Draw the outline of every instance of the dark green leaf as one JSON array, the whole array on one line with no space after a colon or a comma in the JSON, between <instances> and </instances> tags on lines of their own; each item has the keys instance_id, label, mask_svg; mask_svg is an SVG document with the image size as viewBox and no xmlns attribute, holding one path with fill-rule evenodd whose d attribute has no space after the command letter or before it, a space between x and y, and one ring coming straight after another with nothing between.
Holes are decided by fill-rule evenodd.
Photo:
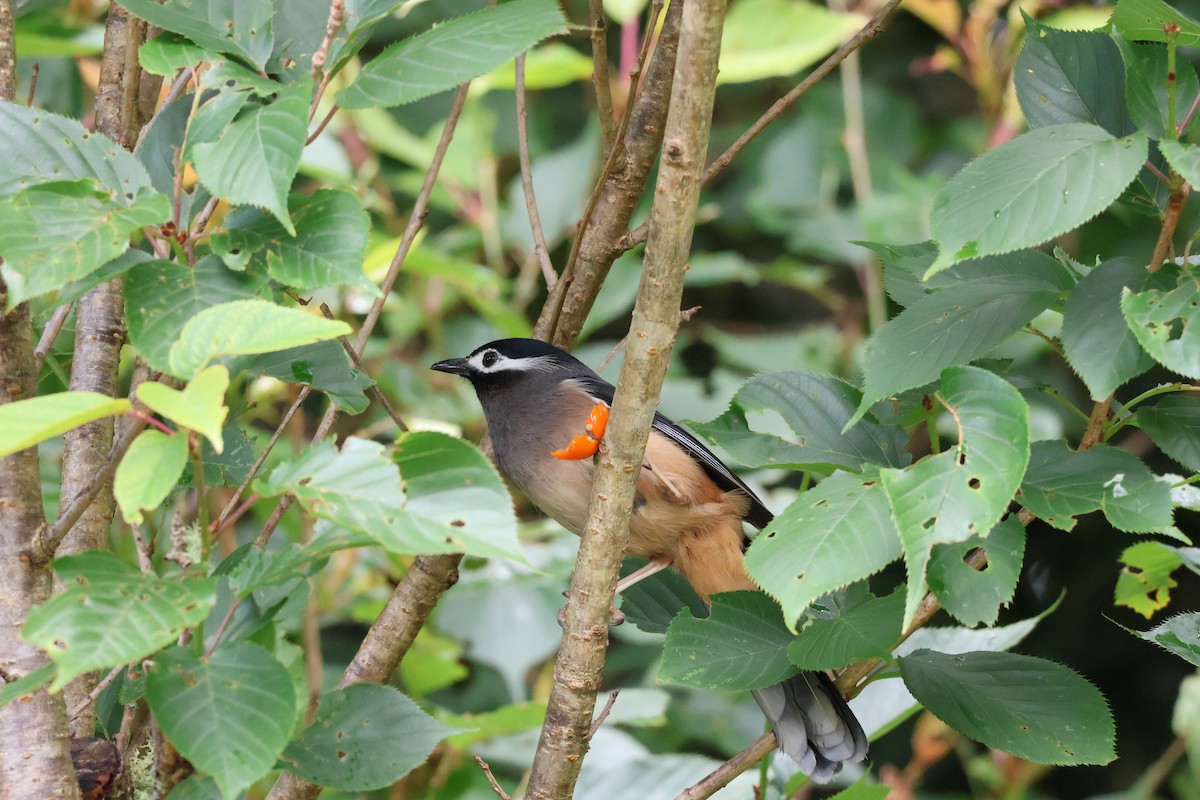
<instances>
[{"instance_id":1,"label":"dark green leaf","mask_svg":"<svg viewBox=\"0 0 1200 800\"><path fill-rule=\"evenodd\" d=\"M687 609L696 617L705 617L709 610L684 577L673 571L664 571L639 582L625 590L621 595L621 609L627 620L646 632L662 634L666 632L671 622L682 610ZM623 575L630 573L636 568L627 564L622 570Z\"/></svg>"},{"instance_id":2,"label":"dark green leaf","mask_svg":"<svg viewBox=\"0 0 1200 800\"><path fill-rule=\"evenodd\" d=\"M141 67L152 74L172 78L182 69L195 66L204 61L214 61L218 58L213 52L197 45L185 38L167 32L163 32L142 44L138 50L138 60Z\"/></svg>"},{"instance_id":3,"label":"dark green leaf","mask_svg":"<svg viewBox=\"0 0 1200 800\"><path fill-rule=\"evenodd\" d=\"M856 783L832 796L829 800L885 800L893 789L890 785L869 783L870 776L865 774Z\"/></svg>"},{"instance_id":4,"label":"dark green leaf","mask_svg":"<svg viewBox=\"0 0 1200 800\"><path fill-rule=\"evenodd\" d=\"M1190 269L1177 269L1178 283L1176 288L1166 291L1150 288L1136 294L1127 288L1122 291L1121 309L1130 328L1141 345L1153 357L1169 369L1194 379L1200 379L1200 282ZM1162 271L1169 276L1174 267L1170 266Z\"/></svg>"},{"instance_id":5,"label":"dark green leaf","mask_svg":"<svg viewBox=\"0 0 1200 800\"><path fill-rule=\"evenodd\" d=\"M788 648L788 655L791 662L803 670L824 670L837 669L858 660L869 658L889 658L891 650L900 636L905 599L903 591L898 590L885 597L868 596L865 600L833 614L819 616L804 629Z\"/></svg>"},{"instance_id":6,"label":"dark green leaf","mask_svg":"<svg viewBox=\"0 0 1200 800\"><path fill-rule=\"evenodd\" d=\"M1179 26L1180 30L1176 40L1178 45L1189 46L1200 44L1200 22L1188 16L1162 0L1119 0L1110 22L1123 37L1134 40L1166 42L1167 38L1164 27L1169 21Z\"/></svg>"},{"instance_id":7,"label":"dark green leaf","mask_svg":"<svg viewBox=\"0 0 1200 800\"><path fill-rule=\"evenodd\" d=\"M998 524L984 537L977 536L960 543L934 545L927 568L927 579L929 586L943 607L964 625L973 626L981 623L990 626L995 624L1000 608L1012 600L1022 566L1026 539L1025 528L1014 514ZM975 570L963 561L973 549L983 547L988 561L982 570Z\"/></svg>"},{"instance_id":8,"label":"dark green leaf","mask_svg":"<svg viewBox=\"0 0 1200 800\"><path fill-rule=\"evenodd\" d=\"M312 724L283 752L282 761L288 770L317 784L351 792L381 789L394 783L425 760L438 742L455 731L427 715L411 700L393 688L369 684L356 684L324 694Z\"/></svg>"},{"instance_id":9,"label":"dark green leaf","mask_svg":"<svg viewBox=\"0 0 1200 800\"><path fill-rule=\"evenodd\" d=\"M975 652L952 655L921 649L899 660L904 681L916 699L950 726L985 745L1037 763L1065 765L1106 764L1114 759L1115 728L1103 695L1086 680L1068 668L1050 661L1009 653Z\"/></svg>"},{"instance_id":10,"label":"dark green leaf","mask_svg":"<svg viewBox=\"0 0 1200 800\"><path fill-rule=\"evenodd\" d=\"M289 543L268 552L255 547L246 550L229 572L230 588L238 599L244 599L257 589L291 581L299 577L309 577L322 562L295 544Z\"/></svg>"},{"instance_id":11,"label":"dark green leaf","mask_svg":"<svg viewBox=\"0 0 1200 800\"><path fill-rule=\"evenodd\" d=\"M348 355L340 342L328 340L321 342L250 357L237 361L235 371L259 375L269 375L284 381L308 385L327 394L337 407L351 414L361 414L370 403L364 392L373 384L372 379L351 364Z\"/></svg>"},{"instance_id":12,"label":"dark green leaf","mask_svg":"<svg viewBox=\"0 0 1200 800\"><path fill-rule=\"evenodd\" d=\"M1174 136L1168 136L1168 72L1167 49L1164 45L1135 43L1118 36L1117 40L1125 65L1129 113L1138 128L1154 139L1174 142ZM1176 120L1180 122L1200 92L1200 84L1194 67L1185 59L1179 58L1176 63Z\"/></svg>"},{"instance_id":13,"label":"dark green leaf","mask_svg":"<svg viewBox=\"0 0 1200 800\"><path fill-rule=\"evenodd\" d=\"M1145 632L1131 631L1143 639L1158 645L1195 666L1200 666L1200 613L1192 612L1172 616L1150 630Z\"/></svg>"},{"instance_id":14,"label":"dark green leaf","mask_svg":"<svg viewBox=\"0 0 1200 800\"><path fill-rule=\"evenodd\" d=\"M1137 412L1137 422L1163 452L1190 470L1200 471L1200 403L1193 397L1174 395L1163 399L1153 406L1140 408Z\"/></svg>"},{"instance_id":15,"label":"dark green leaf","mask_svg":"<svg viewBox=\"0 0 1200 800\"><path fill-rule=\"evenodd\" d=\"M61 305L73 302L83 296L92 289L114 278L125 274L138 265L152 260L152 256L145 252L135 249L129 249L124 254L109 262L83 278L69 283L60 288L55 298L56 304Z\"/></svg>"},{"instance_id":16,"label":"dark green leaf","mask_svg":"<svg viewBox=\"0 0 1200 800\"><path fill-rule=\"evenodd\" d=\"M711 613L706 619L695 619L687 609L680 613L667 630L658 680L712 689L754 689L772 686L797 673L797 668L788 661L787 648L792 639L777 605L765 595L757 592L738 591L713 595Z\"/></svg>"},{"instance_id":17,"label":"dark green leaf","mask_svg":"<svg viewBox=\"0 0 1200 800\"><path fill-rule=\"evenodd\" d=\"M186 37L204 48L241 57L259 69L264 68L274 43L271 21L275 14L274 0L206 0L202 2L187 0L167 0L161 3L150 0L129 0L122 3L130 12L151 24Z\"/></svg>"}]
</instances>

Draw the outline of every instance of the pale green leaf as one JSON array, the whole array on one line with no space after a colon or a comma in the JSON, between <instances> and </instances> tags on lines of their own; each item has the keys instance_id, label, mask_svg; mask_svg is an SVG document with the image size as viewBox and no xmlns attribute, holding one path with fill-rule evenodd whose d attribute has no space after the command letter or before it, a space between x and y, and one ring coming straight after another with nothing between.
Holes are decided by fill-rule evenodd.
<instances>
[{"instance_id":1,"label":"pale green leaf","mask_svg":"<svg viewBox=\"0 0 1200 800\"><path fill-rule=\"evenodd\" d=\"M1194 379L1200 379L1200 280L1188 269L1178 269L1178 286L1169 290L1148 289L1135 293L1126 287L1122 292L1121 309L1130 328L1141 345L1152 357L1169 369Z\"/></svg>"},{"instance_id":2,"label":"pale green leaf","mask_svg":"<svg viewBox=\"0 0 1200 800\"><path fill-rule=\"evenodd\" d=\"M1190 184L1194 187L1200 186L1200 146L1182 143L1174 140L1164 140L1159 142L1159 149L1173 169L1177 172Z\"/></svg>"},{"instance_id":3,"label":"pale green leaf","mask_svg":"<svg viewBox=\"0 0 1200 800\"><path fill-rule=\"evenodd\" d=\"M1159 646L1195 666L1200 666L1200 613L1192 612L1174 615L1150 630L1144 632L1130 631L1143 639Z\"/></svg>"},{"instance_id":4,"label":"pale green leaf","mask_svg":"<svg viewBox=\"0 0 1200 800\"><path fill-rule=\"evenodd\" d=\"M151 409L183 427L200 433L211 441L215 452L221 453L223 449L222 430L229 409L224 405L224 396L229 384L229 372L225 366L213 365L199 372L181 391L161 383L148 381L140 384L137 389L137 398Z\"/></svg>"},{"instance_id":5,"label":"pale green leaf","mask_svg":"<svg viewBox=\"0 0 1200 800\"><path fill-rule=\"evenodd\" d=\"M1167 133L1169 122L1168 59L1167 48L1160 44L1146 44L1131 42L1119 35L1114 35L1125 63L1127 104L1134 124L1151 138L1157 140L1162 151L1164 145L1178 146L1174 136ZM1200 81L1194 68L1186 59L1180 58L1176 60L1175 96L1176 122L1182 122L1184 115L1182 111L1190 107L1200 93Z\"/></svg>"},{"instance_id":6,"label":"pale green leaf","mask_svg":"<svg viewBox=\"0 0 1200 800\"><path fill-rule=\"evenodd\" d=\"M931 214L931 232L940 245L939 255L926 274L933 274L958 262L1038 245L1081 225L1108 207L1137 176L1147 155L1148 141L1142 132L1118 140L1098 126L1078 123L1037 128L984 154L959 171L937 195Z\"/></svg>"},{"instance_id":7,"label":"pale green leaf","mask_svg":"<svg viewBox=\"0 0 1200 800\"><path fill-rule=\"evenodd\" d=\"M723 29L718 77L719 83L734 83L758 80L771 77L792 75L829 54L867 22L862 14L835 12L805 0L794 2L787 0L743 0L731 6Z\"/></svg>"},{"instance_id":8,"label":"pale green leaf","mask_svg":"<svg viewBox=\"0 0 1200 800\"><path fill-rule=\"evenodd\" d=\"M545 718L547 706L545 702L522 702L503 706L497 710L480 713L450 714L445 713L439 714L439 718L444 722L463 731L447 738L447 743L452 747L467 750L477 743L499 736L540 728Z\"/></svg>"},{"instance_id":9,"label":"pale green leaf","mask_svg":"<svg viewBox=\"0 0 1200 800\"><path fill-rule=\"evenodd\" d=\"M1180 29L1176 39L1177 44L1183 46L1192 46L1200 44L1200 22L1161 0L1118 0L1111 19L1111 23L1121 35L1128 39L1146 41L1167 42L1167 37L1163 27L1169 22L1175 23Z\"/></svg>"},{"instance_id":10,"label":"pale green leaf","mask_svg":"<svg viewBox=\"0 0 1200 800\"><path fill-rule=\"evenodd\" d=\"M143 43L138 49L138 60L141 67L146 71L163 77L172 78L182 69L195 66L201 62L217 60L214 53L184 38L168 33L162 33Z\"/></svg>"},{"instance_id":11,"label":"pale green leaf","mask_svg":"<svg viewBox=\"0 0 1200 800\"><path fill-rule=\"evenodd\" d=\"M12 402L0 406L0 457L17 452L91 421L128 412L132 406L126 398L113 398L94 392L70 391Z\"/></svg>"},{"instance_id":12,"label":"pale green leaf","mask_svg":"<svg viewBox=\"0 0 1200 800\"><path fill-rule=\"evenodd\" d=\"M1137 410L1137 423L1163 452L1190 470L1200 472L1200 404L1194 397L1180 396L1168 396L1153 406L1143 407Z\"/></svg>"},{"instance_id":13,"label":"pale green leaf","mask_svg":"<svg viewBox=\"0 0 1200 800\"><path fill-rule=\"evenodd\" d=\"M20 698L34 693L51 683L54 678L57 668L51 661L15 679L11 677L0 689L0 708Z\"/></svg>"},{"instance_id":14,"label":"pale green leaf","mask_svg":"<svg viewBox=\"0 0 1200 800\"><path fill-rule=\"evenodd\" d=\"M118 466L114 477L113 492L126 522L139 525L143 520L142 511L156 508L174 488L186 464L188 455L187 436L180 433L170 436L152 428L142 432L134 441Z\"/></svg>"},{"instance_id":15,"label":"pale green leaf","mask_svg":"<svg viewBox=\"0 0 1200 800\"><path fill-rule=\"evenodd\" d=\"M166 0L160 3L155 0L123 0L122 4L133 14L158 27L184 36L204 48L241 57L260 69L264 68L274 44L271 21L275 14L275 3L271 0L248 2L244 0Z\"/></svg>"},{"instance_id":16,"label":"pale green leaf","mask_svg":"<svg viewBox=\"0 0 1200 800\"><path fill-rule=\"evenodd\" d=\"M357 109L405 104L439 92L450 90L503 64L547 37L564 32L566 27L557 3L552 0L514 0L502 5L483 9L446 22L391 46L366 64L352 85L338 93L336 100L343 108Z\"/></svg>"},{"instance_id":17,"label":"pale green leaf","mask_svg":"<svg viewBox=\"0 0 1200 800\"><path fill-rule=\"evenodd\" d=\"M1021 570L1026 542L1025 528L1013 514L999 523L985 536L976 536L960 543L934 545L927 567L928 585L944 609L966 626L995 625L1001 607L1012 601ZM972 569L964 560L974 548L984 548L988 561L982 570Z\"/></svg>"},{"instance_id":18,"label":"pale green leaf","mask_svg":"<svg viewBox=\"0 0 1200 800\"><path fill-rule=\"evenodd\" d=\"M65 589L31 611L22 636L45 650L58 666L58 673L50 690L57 691L77 675L139 660L174 642L184 629L204 621L215 602L215 580L210 578L161 578L129 566L107 551L95 550L55 560L54 568Z\"/></svg>"},{"instance_id":19,"label":"pale green leaf","mask_svg":"<svg viewBox=\"0 0 1200 800\"><path fill-rule=\"evenodd\" d=\"M865 774L856 783L832 796L829 800L885 800L893 789L890 785L871 783L869 774Z\"/></svg>"},{"instance_id":20,"label":"pale green leaf","mask_svg":"<svg viewBox=\"0 0 1200 800\"><path fill-rule=\"evenodd\" d=\"M905 599L903 591L898 590L884 597L867 596L863 601L829 614L818 615L788 647L788 657L794 665L807 670L825 670L838 669L858 660L869 658L890 658L890 651L900 636Z\"/></svg>"},{"instance_id":21,"label":"pale green leaf","mask_svg":"<svg viewBox=\"0 0 1200 800\"><path fill-rule=\"evenodd\" d=\"M240 300L220 304L200 311L188 320L170 351L169 358L172 373L180 377L190 377L214 358L227 355L267 353L346 335L353 331L345 322L328 320L300 309L281 306L265 300Z\"/></svg>"}]
</instances>

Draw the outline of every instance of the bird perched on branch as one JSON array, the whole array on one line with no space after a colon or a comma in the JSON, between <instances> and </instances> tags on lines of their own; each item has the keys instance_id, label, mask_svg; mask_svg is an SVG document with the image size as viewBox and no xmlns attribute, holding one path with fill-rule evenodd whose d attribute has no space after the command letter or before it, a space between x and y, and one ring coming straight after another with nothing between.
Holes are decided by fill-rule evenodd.
<instances>
[{"instance_id":1,"label":"bird perched on branch","mask_svg":"<svg viewBox=\"0 0 1200 800\"><path fill-rule=\"evenodd\" d=\"M558 348L534 339L504 339L480 346L467 357L436 362L431 369L462 376L472 383L486 416L498 468L535 506L578 535L586 524L593 472L592 456L598 451L615 388L576 358ZM696 438L664 416L655 414L638 480L626 554L650 560L650 564L619 582L618 591L668 566L678 570L704 600L718 592L757 589L742 563L746 541L742 521L761 529L774 517L749 487ZM776 686L754 691L754 697L771 723L782 750L816 781L826 782L846 764L864 760L868 746L861 726L826 673L802 672Z\"/></svg>"}]
</instances>

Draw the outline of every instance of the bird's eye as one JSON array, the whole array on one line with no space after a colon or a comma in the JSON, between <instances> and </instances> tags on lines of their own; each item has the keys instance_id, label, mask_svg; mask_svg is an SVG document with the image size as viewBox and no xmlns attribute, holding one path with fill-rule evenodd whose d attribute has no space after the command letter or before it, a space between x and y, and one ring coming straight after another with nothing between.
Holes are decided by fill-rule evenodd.
<instances>
[{"instance_id":1,"label":"bird's eye","mask_svg":"<svg viewBox=\"0 0 1200 800\"><path fill-rule=\"evenodd\" d=\"M485 368L490 368L495 365L499 358L499 356L497 352L493 350L487 350L482 357L482 363Z\"/></svg>"}]
</instances>

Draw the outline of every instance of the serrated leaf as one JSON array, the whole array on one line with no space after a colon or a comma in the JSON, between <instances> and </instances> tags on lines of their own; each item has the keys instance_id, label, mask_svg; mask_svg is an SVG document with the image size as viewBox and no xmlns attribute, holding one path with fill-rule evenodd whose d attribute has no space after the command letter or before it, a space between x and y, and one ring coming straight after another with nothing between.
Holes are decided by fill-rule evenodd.
<instances>
[{"instance_id":1,"label":"serrated leaf","mask_svg":"<svg viewBox=\"0 0 1200 800\"><path fill-rule=\"evenodd\" d=\"M364 392L375 383L370 377L352 365L346 352L340 342L327 341L245 358L236 362L235 371L259 375L269 375L284 381L307 385L325 393L337 407L353 415L362 413L370 403Z\"/></svg>"},{"instance_id":2,"label":"serrated leaf","mask_svg":"<svg viewBox=\"0 0 1200 800\"><path fill-rule=\"evenodd\" d=\"M156 508L174 488L187 461L188 452L187 436L180 433L170 436L153 429L143 431L134 441L118 466L114 478L113 491L125 521L132 524L141 524L143 510Z\"/></svg>"},{"instance_id":3,"label":"serrated leaf","mask_svg":"<svg viewBox=\"0 0 1200 800\"><path fill-rule=\"evenodd\" d=\"M1161 0L1118 0L1111 19L1111 24L1126 38L1136 40L1166 42L1167 37L1163 27L1169 22L1175 23L1180 29L1176 41L1179 46L1189 46L1200 44L1200 23Z\"/></svg>"},{"instance_id":4,"label":"serrated leaf","mask_svg":"<svg viewBox=\"0 0 1200 800\"><path fill-rule=\"evenodd\" d=\"M714 689L758 689L776 685L799 671L788 659L787 648L793 638L775 602L759 592L737 591L712 595L710 616L696 620L688 610L679 613L667 630L658 677L660 681Z\"/></svg>"},{"instance_id":5,"label":"serrated leaf","mask_svg":"<svg viewBox=\"0 0 1200 800\"><path fill-rule=\"evenodd\" d=\"M995 624L1000 608L1012 600L1022 566L1026 540L1025 528L1014 514L999 523L984 537L977 536L960 543L934 545L927 567L927 580L929 587L944 608L964 625L973 626L980 624L991 626ZM985 548L987 563L982 570L972 569L964 560L968 553L979 547Z\"/></svg>"},{"instance_id":6,"label":"serrated leaf","mask_svg":"<svg viewBox=\"0 0 1200 800\"><path fill-rule=\"evenodd\" d=\"M124 253L83 278L69 283L60 288L55 298L56 303L60 305L71 303L80 298L92 289L114 278L127 273L138 265L152 260L152 256L145 252L131 248Z\"/></svg>"},{"instance_id":7,"label":"serrated leaf","mask_svg":"<svg viewBox=\"0 0 1200 800\"><path fill-rule=\"evenodd\" d=\"M1169 143L1176 146L1175 137L1167 133L1169 123L1168 62L1166 46L1131 42L1119 35L1115 37L1125 63L1127 103L1133 122L1151 138L1159 141L1160 145ZM1186 59L1177 59L1175 97L1178 122L1184 118L1183 110L1189 108L1200 93L1200 83L1195 70Z\"/></svg>"},{"instance_id":8,"label":"serrated leaf","mask_svg":"<svg viewBox=\"0 0 1200 800\"><path fill-rule=\"evenodd\" d=\"M124 294L130 341L149 365L159 371L170 371L169 353L184 327L198 312L222 303L250 297L250 293L215 255L207 255L197 260L194 266L162 260L155 260L133 267L126 280Z\"/></svg>"},{"instance_id":9,"label":"serrated leaf","mask_svg":"<svg viewBox=\"0 0 1200 800\"><path fill-rule=\"evenodd\" d=\"M27 188L0 203L0 255L4 260L2 272L8 287L8 300L11 306L32 297L53 291L85 276L128 251L130 234L144 226L158 224L167 220L171 214L169 198L150 189L139 193L131 205L115 198L92 178L79 181L42 183Z\"/></svg>"},{"instance_id":10,"label":"serrated leaf","mask_svg":"<svg viewBox=\"0 0 1200 800\"><path fill-rule=\"evenodd\" d=\"M695 618L707 616L708 608L684 577L673 571L664 571L636 583L621 594L621 610L627 620L645 632L661 634L666 632L672 620L684 609L688 609ZM636 568L627 561L621 571L623 576L630 574Z\"/></svg>"},{"instance_id":11,"label":"serrated leaf","mask_svg":"<svg viewBox=\"0 0 1200 800\"><path fill-rule=\"evenodd\" d=\"M1062 440L1034 442L1028 466L1021 488L1020 502L1033 514L1054 527L1069 531L1075 526L1075 517L1101 509L1114 527L1132 533L1163 531L1172 525L1169 487L1156 481L1144 462L1132 454L1107 445L1098 445L1084 452L1071 452Z\"/></svg>"},{"instance_id":12,"label":"serrated leaf","mask_svg":"<svg viewBox=\"0 0 1200 800\"><path fill-rule=\"evenodd\" d=\"M1174 371L1194 379L1200 379L1200 280L1187 269L1178 269L1178 285L1167 292L1149 288L1135 294L1127 288L1122 291L1121 310L1130 328L1140 344L1155 360Z\"/></svg>"},{"instance_id":13,"label":"serrated leaf","mask_svg":"<svg viewBox=\"0 0 1200 800\"><path fill-rule=\"evenodd\" d=\"M831 615L818 617L810 623L788 647L788 657L795 666L806 670L825 670L838 669L858 660L869 658L890 658L890 651L900 637L905 600L903 591L898 590L884 597L869 596L863 601Z\"/></svg>"},{"instance_id":14,"label":"serrated leaf","mask_svg":"<svg viewBox=\"0 0 1200 800\"><path fill-rule=\"evenodd\" d=\"M936 196L931 214L931 232L941 247L938 257L926 273L927 277L958 262L992 254L999 254L1038 245L1069 231L1096 216L1118 198L1138 174L1147 155L1148 140L1141 131L1118 140L1097 126L1079 123L1049 126L1031 131L975 159L954 176Z\"/></svg>"},{"instance_id":15,"label":"serrated leaf","mask_svg":"<svg viewBox=\"0 0 1200 800\"><path fill-rule=\"evenodd\" d=\"M323 694L312 724L283 752L282 761L289 771L319 785L350 792L380 789L393 784L425 760L439 741L456 731L429 716L410 699L391 687L360 683Z\"/></svg>"},{"instance_id":16,"label":"serrated leaf","mask_svg":"<svg viewBox=\"0 0 1200 800\"><path fill-rule=\"evenodd\" d=\"M1137 409L1137 423L1162 451L1188 469L1200 472L1200 403L1193 397L1172 396L1161 399L1156 405Z\"/></svg>"},{"instance_id":17,"label":"serrated leaf","mask_svg":"<svg viewBox=\"0 0 1200 800\"><path fill-rule=\"evenodd\" d=\"M274 44L271 21L275 14L274 2L248 2L236 0L205 0L201 3L190 0L166 0L162 3L151 0L122 0L122 4L133 14L155 26L184 36L204 48L241 57L259 69L264 69Z\"/></svg>"},{"instance_id":18,"label":"serrated leaf","mask_svg":"<svg viewBox=\"0 0 1200 800\"><path fill-rule=\"evenodd\" d=\"M1029 457L1029 409L1018 391L1006 381L984 370L971 367L951 367L943 372L938 395L960 430L960 441L945 452L927 457L904 470L882 470L880 476L903 547L909 581L904 622L907 629L926 588L926 569L932 546L941 543L956 543L987 532L999 521L1020 485Z\"/></svg>"},{"instance_id":19,"label":"serrated leaf","mask_svg":"<svg viewBox=\"0 0 1200 800\"><path fill-rule=\"evenodd\" d=\"M184 647L174 647L158 655L147 678L146 696L158 724L177 750L199 770L212 776L226 800L231 800L273 767L289 739L297 696L288 671L264 649L247 641L219 647L209 656L202 659Z\"/></svg>"},{"instance_id":20,"label":"serrated leaf","mask_svg":"<svg viewBox=\"0 0 1200 800\"><path fill-rule=\"evenodd\" d=\"M1121 313L1120 305L1122 290L1126 287L1140 289L1144 284L1147 273L1144 267L1126 259L1112 259L1099 265L1084 277L1068 297L1063 315L1062 342L1067 361L1088 387L1092 400L1102 400L1124 383L1149 369L1154 362L1138 343Z\"/></svg>"},{"instance_id":21,"label":"serrated leaf","mask_svg":"<svg viewBox=\"0 0 1200 800\"><path fill-rule=\"evenodd\" d=\"M224 405L224 396L229 384L229 373L225 366L213 365L198 373L181 391L161 383L146 381L137 387L137 398L151 409L183 427L198 432L210 440L216 453L223 451L222 429L229 409Z\"/></svg>"},{"instance_id":22,"label":"serrated leaf","mask_svg":"<svg viewBox=\"0 0 1200 800\"><path fill-rule=\"evenodd\" d=\"M348 109L390 107L412 102L436 93L449 90L508 61L543 39L565 31L566 27L559 6L552 0L516 0L464 15L390 46L364 66L355 82L337 94L337 104Z\"/></svg>"},{"instance_id":23,"label":"serrated leaf","mask_svg":"<svg viewBox=\"0 0 1200 800\"><path fill-rule=\"evenodd\" d=\"M792 75L829 54L868 20L862 14L834 12L810 2L789 2L785 0L744 0L731 6L723 28L718 76L718 83L735 83L759 80L770 77ZM763 20L771 20L771 25L764 25ZM796 31L804 31L804 36L797 36Z\"/></svg>"},{"instance_id":24,"label":"serrated leaf","mask_svg":"<svg viewBox=\"0 0 1200 800\"><path fill-rule=\"evenodd\" d=\"M1125 105L1125 71L1120 52L1111 37L1100 31L1065 31L1044 25L1025 14L1027 29L1025 42L1013 73L1018 102L1031 128L1077 122L1098 125L1115 136L1123 136L1135 131Z\"/></svg>"},{"instance_id":25,"label":"serrated leaf","mask_svg":"<svg viewBox=\"0 0 1200 800\"><path fill-rule=\"evenodd\" d=\"M170 350L169 357L172 374L189 378L213 359L225 355L252 354L272 352L350 334L352 329L344 322L329 320L295 308L286 307L264 300L240 300L216 305L198 312L188 320Z\"/></svg>"},{"instance_id":26,"label":"serrated leaf","mask_svg":"<svg viewBox=\"0 0 1200 800\"><path fill-rule=\"evenodd\" d=\"M209 191L235 205L253 205L266 209L278 219L288 233L294 236L297 232L287 212L287 197L298 168L307 136L307 112L311 90L306 82L280 90L272 102L245 110L215 140L197 143L192 149L195 168L202 182Z\"/></svg>"},{"instance_id":27,"label":"serrated leaf","mask_svg":"<svg viewBox=\"0 0 1200 800\"><path fill-rule=\"evenodd\" d=\"M142 190L152 187L145 169L132 154L104 135L87 130L80 122L40 109L0 100L0 149L7 157L0 161L0 196L10 195L40 183L94 179L113 192L115 200L127 206L132 204Z\"/></svg>"},{"instance_id":28,"label":"serrated leaf","mask_svg":"<svg viewBox=\"0 0 1200 800\"><path fill-rule=\"evenodd\" d=\"M203 61L217 60L214 53L184 38L168 33L163 33L144 42L138 49L138 62L143 69L153 74L165 77L173 78L179 70L196 65Z\"/></svg>"},{"instance_id":29,"label":"serrated leaf","mask_svg":"<svg viewBox=\"0 0 1200 800\"><path fill-rule=\"evenodd\" d=\"M1170 602L1170 590L1177 585L1171 574L1183 563L1183 559L1175 548L1153 541L1144 541L1126 548L1120 558L1124 566L1118 576L1114 591L1114 601L1116 605L1130 608L1148 619Z\"/></svg>"},{"instance_id":30,"label":"serrated leaf","mask_svg":"<svg viewBox=\"0 0 1200 800\"><path fill-rule=\"evenodd\" d=\"M1159 143L1159 149L1175 171L1179 173L1193 187L1200 186L1200 146L1182 143L1174 140L1164 140Z\"/></svg>"},{"instance_id":31,"label":"serrated leaf","mask_svg":"<svg viewBox=\"0 0 1200 800\"><path fill-rule=\"evenodd\" d=\"M57 691L76 676L92 670L109 668L144 658L175 641L181 631L204 620L215 603L215 580L210 578L163 578L138 571L107 551L94 550L58 559L53 564L65 590L31 611L22 637L43 648L59 668L50 691Z\"/></svg>"},{"instance_id":32,"label":"serrated leaf","mask_svg":"<svg viewBox=\"0 0 1200 800\"><path fill-rule=\"evenodd\" d=\"M244 599L260 588L288 582L296 578L308 577L322 560L314 557L294 543L289 543L268 552L256 547L248 546L228 573L230 589L238 599Z\"/></svg>"},{"instance_id":33,"label":"serrated leaf","mask_svg":"<svg viewBox=\"0 0 1200 800\"><path fill-rule=\"evenodd\" d=\"M1046 255L1030 251L1024 251L989 260L989 269L994 269L997 261L1012 263L1008 275L968 280L936 291L916 301L880 329L867 342L864 362L865 384L862 398L852 422L856 422L875 403L896 393L933 382L949 366L968 363L991 350L1041 313L1072 283L1063 267ZM960 266L965 274L971 264Z\"/></svg>"},{"instance_id":34,"label":"serrated leaf","mask_svg":"<svg viewBox=\"0 0 1200 800\"><path fill-rule=\"evenodd\" d=\"M860 476L836 473L801 495L754 540L746 555L746 568L762 589L780 601L786 621L792 623L821 595L867 577L881 570L901 555L900 541L888 508L886 496L875 472L869 471Z\"/></svg>"},{"instance_id":35,"label":"serrated leaf","mask_svg":"<svg viewBox=\"0 0 1200 800\"><path fill-rule=\"evenodd\" d=\"M321 189L311 195L291 195L288 201L289 211L297 233L291 236L273 217L261 214L234 228L228 220L226 229L211 238L213 251L223 257L228 255L238 259L258 255L258 251L264 251L267 270L272 277L285 285L306 290L342 285L351 286L371 296L378 296L379 291L363 272L363 260L368 240L369 218L356 197L344 191Z\"/></svg>"},{"instance_id":36,"label":"serrated leaf","mask_svg":"<svg viewBox=\"0 0 1200 800\"><path fill-rule=\"evenodd\" d=\"M12 402L0 406L0 457L17 452L91 421L128 412L132 406L126 398L113 398L94 392L70 391Z\"/></svg>"},{"instance_id":37,"label":"serrated leaf","mask_svg":"<svg viewBox=\"0 0 1200 800\"><path fill-rule=\"evenodd\" d=\"M840 378L808 372L782 372L756 375L739 388L726 412L708 423L690 423L689 428L715 444L745 466L814 470L825 473L840 468L857 471L866 463L902 467L907 461L907 436L899 426L884 426L873 420L865 421L843 434L842 430L853 415L861 397L858 389ZM786 426L777 425L780 417Z\"/></svg>"},{"instance_id":38,"label":"serrated leaf","mask_svg":"<svg viewBox=\"0 0 1200 800\"><path fill-rule=\"evenodd\" d=\"M1191 612L1174 615L1148 631L1142 632L1126 629L1143 639L1159 646L1195 666L1200 666L1200 613Z\"/></svg>"},{"instance_id":39,"label":"serrated leaf","mask_svg":"<svg viewBox=\"0 0 1200 800\"><path fill-rule=\"evenodd\" d=\"M1037 763L1065 765L1106 764L1114 759L1115 728L1104 697L1092 684L1071 670L1053 662L1018 654L978 652L950 655L922 649L900 659L901 672L908 690L930 711L958 731L986 745Z\"/></svg>"}]
</instances>

